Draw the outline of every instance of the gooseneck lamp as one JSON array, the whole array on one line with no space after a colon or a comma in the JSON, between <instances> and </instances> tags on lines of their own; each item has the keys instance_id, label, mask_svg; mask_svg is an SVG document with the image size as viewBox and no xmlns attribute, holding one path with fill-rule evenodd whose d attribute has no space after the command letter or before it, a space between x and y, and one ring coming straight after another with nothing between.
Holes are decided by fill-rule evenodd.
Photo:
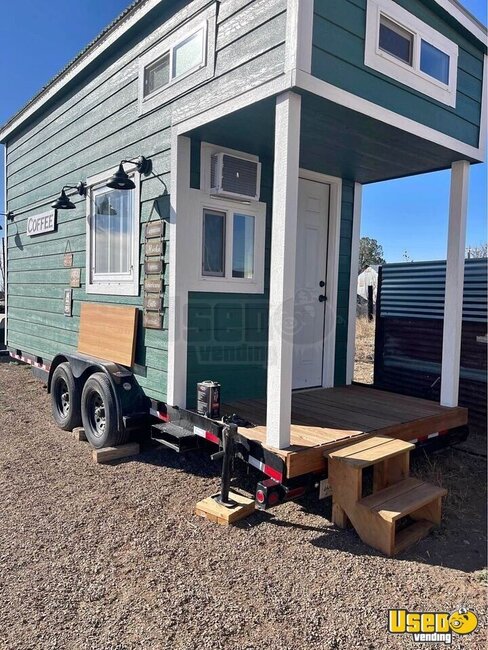
<instances>
[{"instance_id":1,"label":"gooseneck lamp","mask_svg":"<svg viewBox=\"0 0 488 650\"><path fill-rule=\"evenodd\" d=\"M62 188L60 196L51 204L51 207L57 210L72 209L76 208L75 204L69 199L65 192L66 189L76 189L80 196L86 196L86 184L80 181L77 185L66 185Z\"/></svg>"},{"instance_id":2,"label":"gooseneck lamp","mask_svg":"<svg viewBox=\"0 0 488 650\"><path fill-rule=\"evenodd\" d=\"M134 164L138 172L142 174L148 174L151 168L151 161L143 156L140 156L136 161L128 160L122 160L119 165L118 169L109 180L105 186L111 189L122 190L130 190L135 189L135 184L124 169L124 163L130 163Z\"/></svg>"}]
</instances>

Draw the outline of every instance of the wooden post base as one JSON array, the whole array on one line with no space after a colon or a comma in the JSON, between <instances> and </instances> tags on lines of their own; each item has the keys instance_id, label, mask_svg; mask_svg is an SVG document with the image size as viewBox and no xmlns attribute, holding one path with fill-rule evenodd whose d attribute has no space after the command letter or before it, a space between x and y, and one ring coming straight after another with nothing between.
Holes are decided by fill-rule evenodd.
<instances>
[{"instance_id":1,"label":"wooden post base","mask_svg":"<svg viewBox=\"0 0 488 650\"><path fill-rule=\"evenodd\" d=\"M115 447L109 447L98 449L94 449L92 452L92 457L94 462L100 464L140 454L140 447L139 443L129 443Z\"/></svg>"},{"instance_id":2,"label":"wooden post base","mask_svg":"<svg viewBox=\"0 0 488 650\"><path fill-rule=\"evenodd\" d=\"M82 441L87 441L87 439L84 428L82 427L75 427L77 428L73 429L72 433L74 440L79 442Z\"/></svg>"},{"instance_id":3,"label":"wooden post base","mask_svg":"<svg viewBox=\"0 0 488 650\"><path fill-rule=\"evenodd\" d=\"M207 518L208 520L221 525L229 525L237 521L247 517L253 513L255 509L255 504L254 500L232 491L228 494L231 500L235 501L237 505L231 508L228 508L218 503L214 498L216 495L209 497L197 503L195 510L196 515Z\"/></svg>"}]
</instances>

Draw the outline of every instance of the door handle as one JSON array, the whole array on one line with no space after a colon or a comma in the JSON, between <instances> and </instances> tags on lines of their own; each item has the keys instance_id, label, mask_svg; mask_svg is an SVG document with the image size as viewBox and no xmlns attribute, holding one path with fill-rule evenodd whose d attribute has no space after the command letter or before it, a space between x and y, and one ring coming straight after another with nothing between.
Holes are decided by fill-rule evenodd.
<instances>
[{"instance_id":1,"label":"door handle","mask_svg":"<svg viewBox=\"0 0 488 650\"><path fill-rule=\"evenodd\" d=\"M321 280L319 283L319 285L321 288L325 287L325 283L326 285L325 281Z\"/></svg>"},{"instance_id":2,"label":"door handle","mask_svg":"<svg viewBox=\"0 0 488 650\"><path fill-rule=\"evenodd\" d=\"M319 295L318 299L321 303L326 301L327 299L328 298L324 295Z\"/></svg>"}]
</instances>

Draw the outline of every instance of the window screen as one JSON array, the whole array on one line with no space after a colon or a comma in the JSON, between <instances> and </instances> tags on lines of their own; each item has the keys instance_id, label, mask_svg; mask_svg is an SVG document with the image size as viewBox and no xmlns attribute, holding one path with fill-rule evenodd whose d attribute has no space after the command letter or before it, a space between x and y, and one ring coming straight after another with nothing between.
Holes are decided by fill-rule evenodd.
<instances>
[{"instance_id":1,"label":"window screen","mask_svg":"<svg viewBox=\"0 0 488 650\"><path fill-rule=\"evenodd\" d=\"M413 38L413 34L404 29L384 16L381 15L379 35L379 48L384 51L401 60L412 66Z\"/></svg>"}]
</instances>

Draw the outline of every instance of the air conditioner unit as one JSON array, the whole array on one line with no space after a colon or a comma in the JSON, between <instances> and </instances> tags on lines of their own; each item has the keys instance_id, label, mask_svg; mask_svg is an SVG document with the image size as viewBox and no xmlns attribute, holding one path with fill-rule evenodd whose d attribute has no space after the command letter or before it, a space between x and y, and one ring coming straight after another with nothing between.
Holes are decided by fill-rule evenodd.
<instances>
[{"instance_id":1,"label":"air conditioner unit","mask_svg":"<svg viewBox=\"0 0 488 650\"><path fill-rule=\"evenodd\" d=\"M212 155L211 160L211 194L236 199L258 201L260 197L260 188L261 164L256 160L251 160L222 152Z\"/></svg>"}]
</instances>

